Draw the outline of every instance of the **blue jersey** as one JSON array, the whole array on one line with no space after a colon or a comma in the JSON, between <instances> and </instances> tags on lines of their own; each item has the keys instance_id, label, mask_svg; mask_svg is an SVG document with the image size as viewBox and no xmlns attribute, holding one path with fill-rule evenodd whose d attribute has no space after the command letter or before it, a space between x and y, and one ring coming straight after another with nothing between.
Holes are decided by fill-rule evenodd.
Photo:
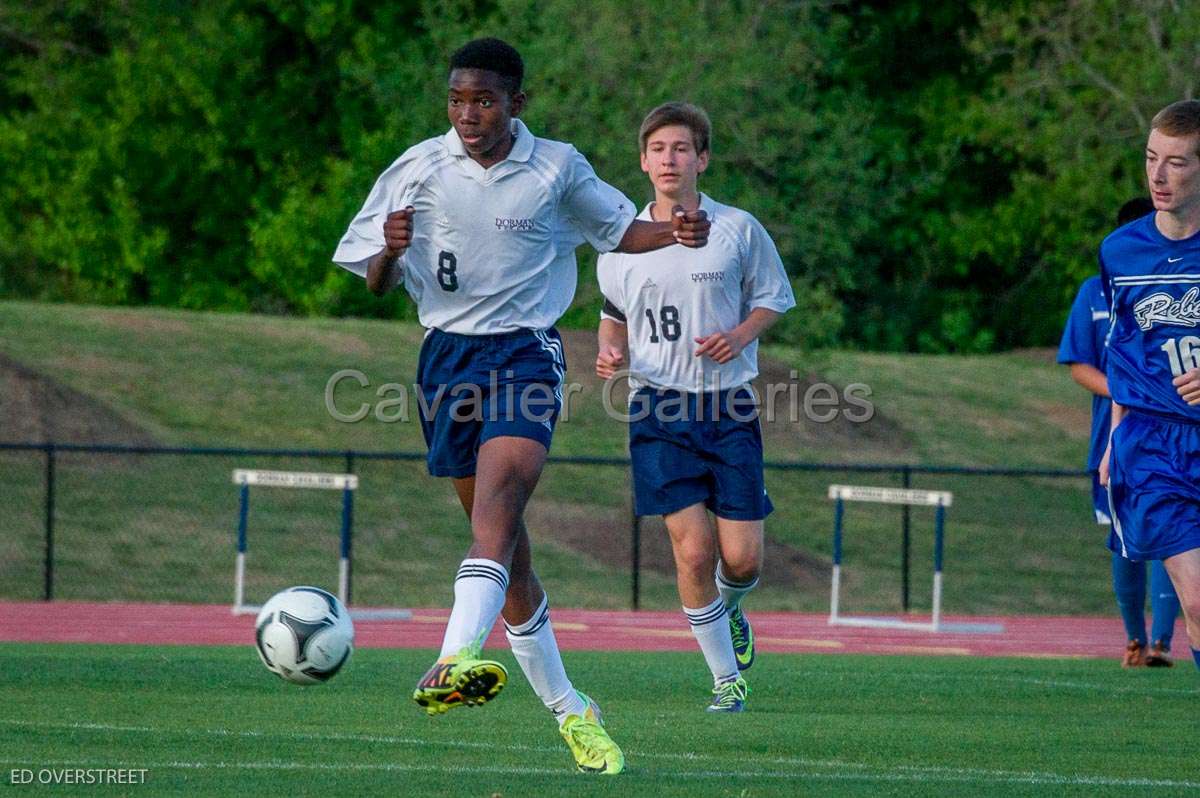
<instances>
[{"instance_id":1,"label":"blue jersey","mask_svg":"<svg viewBox=\"0 0 1200 798\"><path fill-rule=\"evenodd\" d=\"M1072 306L1063 334L1058 352L1057 362L1061 364L1083 363L1094 367L1103 373L1106 369L1106 355L1105 342L1109 326L1109 304L1103 290L1103 285L1099 275L1088 279L1082 284ZM1098 468L1108 442L1111 419L1111 404L1109 398L1093 393L1092 404L1091 434L1086 468L1093 470Z\"/></svg>"},{"instance_id":2,"label":"blue jersey","mask_svg":"<svg viewBox=\"0 0 1200 798\"><path fill-rule=\"evenodd\" d=\"M1156 214L1149 214L1114 231L1101 243L1100 264L1105 291L1111 302L1110 330L1107 345L1107 375L1113 400L1126 408L1173 420L1200 424L1200 406L1189 406L1177 393L1172 379L1200 365L1200 233L1179 241L1166 238L1155 225Z\"/></svg>"}]
</instances>

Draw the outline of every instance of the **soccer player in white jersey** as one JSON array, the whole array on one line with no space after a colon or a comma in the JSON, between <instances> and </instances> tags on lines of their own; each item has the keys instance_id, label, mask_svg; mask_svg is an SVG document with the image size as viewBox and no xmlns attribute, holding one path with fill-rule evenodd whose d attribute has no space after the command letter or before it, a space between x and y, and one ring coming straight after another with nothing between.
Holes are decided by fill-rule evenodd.
<instances>
[{"instance_id":1,"label":"soccer player in white jersey","mask_svg":"<svg viewBox=\"0 0 1200 798\"><path fill-rule=\"evenodd\" d=\"M1179 598L1196 666L1200 669L1200 336L1196 335L1200 322L1200 100L1186 100L1169 105L1153 117L1145 152L1146 175L1155 212L1116 230L1101 243L1100 266L1111 314L1107 346L1107 378L1112 400L1112 433L1100 469L1101 481L1108 486L1113 525L1109 548L1134 561L1162 559Z\"/></svg>"},{"instance_id":2,"label":"soccer player in white jersey","mask_svg":"<svg viewBox=\"0 0 1200 798\"><path fill-rule=\"evenodd\" d=\"M663 515L672 542L683 609L715 683L709 711L738 712L744 709L748 688L741 673L754 662L753 632L741 608L742 599L757 583L762 561L763 520L773 509L764 487L762 445L755 398L748 384L757 374L757 338L796 302L781 260L769 234L750 213L717 202L697 191L697 180L710 158L711 125L703 109L674 101L651 110L639 130L641 165L654 187L655 198L637 218L649 221L670 219L677 208L705 211L712 224L709 243L702 251L673 246L647 254L605 254L599 258L598 277L605 300L600 323L596 374L608 380L628 366L630 386L630 444L637 515Z\"/></svg>"},{"instance_id":3,"label":"soccer player in white jersey","mask_svg":"<svg viewBox=\"0 0 1200 798\"><path fill-rule=\"evenodd\" d=\"M561 389L565 368L561 341L553 326L571 302L575 282L574 243L583 238L600 250L644 251L673 244L704 246L710 226L701 214L681 214L662 224L633 221L633 209L621 193L599 181L588 162L570 145L535 137L517 117L524 107L522 58L512 47L494 38L469 42L450 58L447 110L452 130L410 148L381 175L338 246L333 261L363 277L377 295L402 284L417 304L419 319L428 331L420 354L418 380L424 401L420 407L431 475L450 477L471 523L473 543L454 581L454 602L439 658L419 682L412 698L431 715L486 702L497 695L508 677L502 664L482 658L481 648L498 616L503 615L513 653L534 690L555 716L580 771L614 774L622 770L625 757L603 728L596 702L575 690L565 672L550 623L546 596L531 566L530 541L523 523L523 510L540 477L562 401Z\"/></svg>"}]
</instances>

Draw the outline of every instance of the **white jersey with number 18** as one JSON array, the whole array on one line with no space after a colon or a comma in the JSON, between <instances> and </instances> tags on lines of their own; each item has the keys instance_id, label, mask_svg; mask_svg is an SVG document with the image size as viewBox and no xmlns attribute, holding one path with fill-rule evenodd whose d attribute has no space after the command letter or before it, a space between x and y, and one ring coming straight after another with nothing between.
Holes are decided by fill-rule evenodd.
<instances>
[{"instance_id":1,"label":"white jersey with number 18","mask_svg":"<svg viewBox=\"0 0 1200 798\"><path fill-rule=\"evenodd\" d=\"M650 387L695 392L734 389L757 376L757 341L751 343L737 357L721 366L708 357L695 357L696 339L735 328L757 307L782 313L795 306L793 293L777 249L763 226L750 213L719 203L702 194L700 208L707 212L712 225L707 246L695 250L678 244L644 254L610 253L599 257L598 278L606 306L602 315L627 324L632 388ZM651 206L647 206L637 218L651 221Z\"/></svg>"},{"instance_id":2,"label":"white jersey with number 18","mask_svg":"<svg viewBox=\"0 0 1200 798\"><path fill-rule=\"evenodd\" d=\"M332 260L362 277L369 259L384 249L383 224L389 213L413 205L413 242L401 259L396 274L416 303L421 325L453 333L479 335L551 327L567 309L573 299L577 276L571 244L582 238L603 253L616 248L633 219L634 207L619 191L601 182L585 158L569 144L534 137L520 120L513 120L514 145L509 157L486 170L468 156L455 130L410 148L381 175L338 246Z\"/></svg>"}]
</instances>

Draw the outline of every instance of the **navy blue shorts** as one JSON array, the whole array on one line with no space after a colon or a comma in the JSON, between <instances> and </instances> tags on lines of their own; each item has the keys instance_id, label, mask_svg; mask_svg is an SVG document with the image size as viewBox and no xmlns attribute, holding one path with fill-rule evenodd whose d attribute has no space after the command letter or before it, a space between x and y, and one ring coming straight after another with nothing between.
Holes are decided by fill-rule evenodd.
<instances>
[{"instance_id":1,"label":"navy blue shorts","mask_svg":"<svg viewBox=\"0 0 1200 798\"><path fill-rule=\"evenodd\" d=\"M637 515L666 515L701 502L718 517L733 520L762 520L773 510L763 480L763 449L756 404L752 394L745 389L703 394L641 388L631 398L630 447Z\"/></svg>"},{"instance_id":2,"label":"navy blue shorts","mask_svg":"<svg viewBox=\"0 0 1200 798\"><path fill-rule=\"evenodd\" d=\"M418 406L424 437L429 450L426 462L432 476L465 477L475 474L478 450L483 443L495 437L512 436L536 440L549 449L555 424L562 407L562 386L566 371L562 342L556 330L524 330L492 335L469 336L432 329L427 333L420 352L417 379L420 390Z\"/></svg>"},{"instance_id":3,"label":"navy blue shorts","mask_svg":"<svg viewBox=\"0 0 1200 798\"><path fill-rule=\"evenodd\" d=\"M1159 560L1200 547L1200 425L1173 421L1130 411L1113 432L1109 489L1114 521L1108 544L1110 549L1131 560Z\"/></svg>"}]
</instances>

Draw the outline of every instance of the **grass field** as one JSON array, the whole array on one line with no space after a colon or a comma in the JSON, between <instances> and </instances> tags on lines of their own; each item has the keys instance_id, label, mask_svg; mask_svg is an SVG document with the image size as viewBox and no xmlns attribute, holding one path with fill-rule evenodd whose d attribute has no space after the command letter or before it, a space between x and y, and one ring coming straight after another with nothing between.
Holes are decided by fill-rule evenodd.
<instances>
[{"instance_id":1,"label":"grass field","mask_svg":"<svg viewBox=\"0 0 1200 798\"><path fill-rule=\"evenodd\" d=\"M959 795L963 796L1185 794L1200 790L1200 773L1190 736L1196 677L1190 668L1124 673L1108 662L992 659L763 655L752 672L751 710L740 716L713 717L704 712L707 675L697 654L566 653L576 684L601 700L611 732L627 753L627 773L614 779L578 775L546 712L518 674L494 704L430 720L405 698L433 652L360 649L344 671L327 685L301 689L274 678L258 662L252 648L0 644L0 766L7 786L12 768L146 767L147 787L124 787L127 794L493 796L736 796ZM496 654L519 674L506 651Z\"/></svg>"},{"instance_id":2,"label":"grass field","mask_svg":"<svg viewBox=\"0 0 1200 798\"><path fill-rule=\"evenodd\" d=\"M40 438L48 432L28 417L60 401L59 424L92 414L99 426L86 440L101 439L109 416L159 444L424 451L417 423L335 422L324 409L325 381L338 369L355 368L370 376L373 388L338 393L343 408L374 399L374 387L384 382L411 383L422 333L416 326L366 320L302 319L176 311L0 302L0 353L53 379L56 387L5 414L17 391L0 396L0 440ZM1079 467L1086 447L1088 401L1044 352L962 357L833 352L807 353L768 347L774 370L822 375L837 385L866 382L879 413L877 435L778 428L766 432L768 459L850 463L873 461L989 466ZM63 452L58 458L55 524L59 598L218 602L230 600L236 496L228 475L237 467L340 471L343 458L317 459L102 455ZM1091 521L1086 480L917 476L913 486L954 490L957 500L948 517L946 611L960 613L1109 613L1112 603L1103 534ZM356 462L362 485L356 500L355 595L359 603L438 607L449 601L447 574L461 555L469 532L448 486L425 475L422 463ZM629 487L625 468L552 465L546 472L530 510L538 560L557 606L628 607ZM809 563L793 573L770 572L755 600L761 609L817 611L826 607L832 512L824 492L831 481L898 485L897 475L768 472L768 485L778 510L766 525L780 563L793 556ZM261 596L302 580L332 584L340 512L336 495L255 492L251 512L250 588ZM0 539L0 598L37 599L42 591L44 457L36 453L0 453L0 508L8 535ZM847 516L847 610L895 612L899 604L899 512L894 508L854 507ZM585 388L555 436L554 455L624 456L625 427L605 416L582 354L569 360L570 376ZM913 512L913 608L928 608L931 515ZM669 557L644 560L642 606L665 609L677 605ZM662 550L662 533L649 524L647 534ZM78 393L68 403L58 387Z\"/></svg>"}]
</instances>

